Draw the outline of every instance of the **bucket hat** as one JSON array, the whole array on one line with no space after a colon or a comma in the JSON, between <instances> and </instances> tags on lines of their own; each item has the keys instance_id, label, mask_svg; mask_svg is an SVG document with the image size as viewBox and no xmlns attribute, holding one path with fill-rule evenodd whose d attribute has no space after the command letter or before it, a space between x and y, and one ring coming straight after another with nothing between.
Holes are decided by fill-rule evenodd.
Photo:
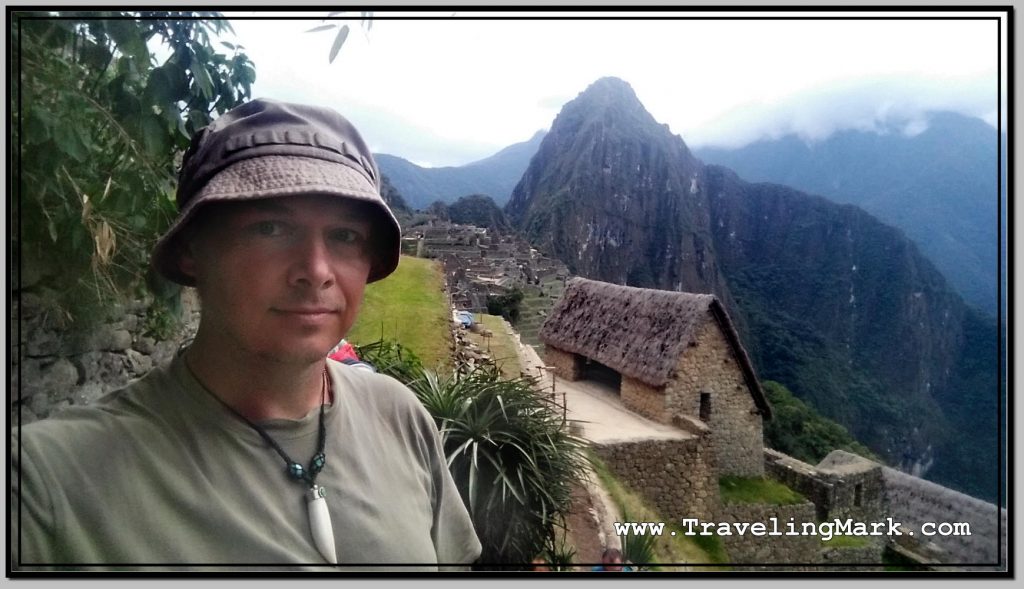
<instances>
[{"instance_id":1,"label":"bucket hat","mask_svg":"<svg viewBox=\"0 0 1024 589\"><path fill-rule=\"evenodd\" d=\"M194 279L181 272L178 263L181 231L207 203L237 201L309 194L326 194L368 203L377 212L372 221L373 242L381 251L373 251L368 283L390 275L398 265L401 239L399 224L380 194L380 173L368 147L354 126L337 112L329 108L263 99L256 99L232 109L194 135L183 159L176 196L179 213L173 224L154 246L151 265L163 276L184 286L195 286Z\"/></svg>"}]
</instances>

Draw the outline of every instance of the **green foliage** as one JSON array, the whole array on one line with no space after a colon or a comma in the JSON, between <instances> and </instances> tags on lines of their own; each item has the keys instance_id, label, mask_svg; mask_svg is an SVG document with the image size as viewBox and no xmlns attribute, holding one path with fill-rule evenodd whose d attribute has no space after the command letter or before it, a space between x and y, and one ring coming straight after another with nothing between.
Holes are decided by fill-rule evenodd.
<instances>
[{"instance_id":1,"label":"green foliage","mask_svg":"<svg viewBox=\"0 0 1024 589\"><path fill-rule=\"evenodd\" d=\"M507 293L499 295L489 295L486 302L487 306L488 314L496 315L500 315L515 326L519 318L521 310L521 304L525 294L518 288L514 288Z\"/></svg>"},{"instance_id":2,"label":"green foliage","mask_svg":"<svg viewBox=\"0 0 1024 589\"><path fill-rule=\"evenodd\" d=\"M621 549L623 561L631 564L638 570L646 570L650 568L650 563L656 562L655 553L655 547L658 537L653 535L636 535L626 534L621 537ZM631 517L628 511L623 508L622 515L623 522L637 521L635 518Z\"/></svg>"},{"instance_id":3,"label":"green foliage","mask_svg":"<svg viewBox=\"0 0 1024 589\"><path fill-rule=\"evenodd\" d=\"M808 463L815 464L833 450L842 449L875 461L881 460L867 448L861 444L841 425L820 415L814 409L795 397L785 386L773 381L763 381L762 385L773 411L773 418L764 423L764 435L767 446Z\"/></svg>"},{"instance_id":4,"label":"green foliage","mask_svg":"<svg viewBox=\"0 0 1024 589\"><path fill-rule=\"evenodd\" d=\"M416 356L397 343L383 341L357 347L357 353L381 372L395 377L410 387L437 422L453 477L468 508L483 547L480 562L495 565L529 563L535 555L546 552L551 560L566 549L556 543L558 528L564 528L564 516L570 508L572 486L583 479L586 460L583 441L569 434L562 421L561 410L545 397L534 392L535 380L527 378L504 380L495 366L485 365L469 373L443 378L423 368Z\"/></svg>"},{"instance_id":5,"label":"green foliage","mask_svg":"<svg viewBox=\"0 0 1024 589\"><path fill-rule=\"evenodd\" d=\"M709 556L706 562L713 563L726 563L730 561L730 558L725 550L722 540L716 535L697 535L692 538L694 543Z\"/></svg>"},{"instance_id":6,"label":"green foliage","mask_svg":"<svg viewBox=\"0 0 1024 589\"><path fill-rule=\"evenodd\" d=\"M325 24L310 29L305 32L313 33L338 29L336 33L329 52L328 59L329 63L333 63L348 38L351 28L349 24L339 24L336 22L329 22L325 19ZM360 15L361 27L368 33L372 27L372 11L362 11ZM328 13L328 19L334 19L341 15L346 14L346 10Z\"/></svg>"},{"instance_id":7,"label":"green foliage","mask_svg":"<svg viewBox=\"0 0 1024 589\"><path fill-rule=\"evenodd\" d=\"M543 557L552 571L569 571L574 570L574 563L577 553L576 549L566 543L565 534L561 533L558 537L543 553Z\"/></svg>"},{"instance_id":8,"label":"green foliage","mask_svg":"<svg viewBox=\"0 0 1024 589\"><path fill-rule=\"evenodd\" d=\"M570 508L572 486L584 477L583 441L569 434L562 422L561 413L546 397L535 393L533 379L503 380L495 368L486 365L467 374L441 379L428 372L409 385L438 422L452 474L466 503L483 546L480 562L488 564L525 563L552 543L557 527L564 527L564 516Z\"/></svg>"},{"instance_id":9,"label":"green foliage","mask_svg":"<svg viewBox=\"0 0 1024 589\"><path fill-rule=\"evenodd\" d=\"M19 75L12 77L12 143L18 147L13 165L12 212L19 221L11 235L14 256L22 261L20 288L31 288L56 302L66 319L90 318L85 309L103 310L143 289L151 247L176 214L173 196L176 165L193 132L249 97L256 70L240 48L224 42L225 54L214 47L214 36L231 29L216 13L82 12L44 13L12 13L13 60ZM157 39L164 44L166 57L159 61L149 50Z\"/></svg>"},{"instance_id":10,"label":"green foliage","mask_svg":"<svg viewBox=\"0 0 1024 589\"><path fill-rule=\"evenodd\" d=\"M808 500L782 483L762 477L749 477L724 476L719 479L719 488L722 503L753 503L777 505L788 505L804 503Z\"/></svg>"},{"instance_id":11,"label":"green foliage","mask_svg":"<svg viewBox=\"0 0 1024 589\"><path fill-rule=\"evenodd\" d=\"M423 376L423 366L416 354L401 344L390 340L382 339L362 345L353 343L356 353L360 359L373 365L377 372L391 376L404 383L409 383Z\"/></svg>"},{"instance_id":12,"label":"green foliage","mask_svg":"<svg viewBox=\"0 0 1024 589\"><path fill-rule=\"evenodd\" d=\"M474 194L461 197L447 207L449 219L454 223L474 225L480 227L498 229L509 229L509 225L502 211L488 195Z\"/></svg>"}]
</instances>

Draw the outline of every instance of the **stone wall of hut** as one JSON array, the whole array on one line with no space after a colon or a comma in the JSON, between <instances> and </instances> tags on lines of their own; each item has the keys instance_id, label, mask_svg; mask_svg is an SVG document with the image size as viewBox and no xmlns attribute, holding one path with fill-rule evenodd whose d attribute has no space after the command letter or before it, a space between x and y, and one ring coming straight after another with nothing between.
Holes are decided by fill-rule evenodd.
<instances>
[{"instance_id":1,"label":"stone wall of hut","mask_svg":"<svg viewBox=\"0 0 1024 589\"><path fill-rule=\"evenodd\" d=\"M663 389L656 388L626 375L622 375L620 394L623 405L630 410L652 420L664 423L669 421L671 417L667 412L665 405L665 395Z\"/></svg>"},{"instance_id":2,"label":"stone wall of hut","mask_svg":"<svg viewBox=\"0 0 1024 589\"><path fill-rule=\"evenodd\" d=\"M665 411L668 416L680 413L697 417L701 416L701 394L709 394L710 408L706 420L712 429L715 452L720 475L763 476L763 440L762 419L744 377L739 361L714 318L709 317L699 329L695 342L683 352L676 370L676 376L665 387Z\"/></svg>"},{"instance_id":3,"label":"stone wall of hut","mask_svg":"<svg viewBox=\"0 0 1024 589\"><path fill-rule=\"evenodd\" d=\"M580 368L579 361L576 355L545 344L544 359L546 366L553 367L555 374L560 378L571 381L579 380L580 376Z\"/></svg>"}]
</instances>

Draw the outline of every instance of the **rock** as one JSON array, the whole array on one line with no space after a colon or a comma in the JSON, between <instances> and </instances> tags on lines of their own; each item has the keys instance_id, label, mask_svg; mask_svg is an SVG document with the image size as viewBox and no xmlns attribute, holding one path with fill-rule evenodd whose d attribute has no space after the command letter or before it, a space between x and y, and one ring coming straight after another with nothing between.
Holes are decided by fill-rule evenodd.
<instances>
[{"instance_id":1,"label":"rock","mask_svg":"<svg viewBox=\"0 0 1024 589\"><path fill-rule=\"evenodd\" d=\"M81 371L83 382L90 382L100 380L100 364L104 356L103 352L93 351L80 354L73 358Z\"/></svg>"},{"instance_id":2,"label":"rock","mask_svg":"<svg viewBox=\"0 0 1024 589\"><path fill-rule=\"evenodd\" d=\"M153 338L146 336L139 336L134 345L134 349L143 354L152 355L156 349L156 343Z\"/></svg>"},{"instance_id":3,"label":"rock","mask_svg":"<svg viewBox=\"0 0 1024 589\"><path fill-rule=\"evenodd\" d=\"M93 382L87 383L76 389L70 397L72 405L86 405L100 398L108 392L102 384Z\"/></svg>"},{"instance_id":4,"label":"rock","mask_svg":"<svg viewBox=\"0 0 1024 589\"><path fill-rule=\"evenodd\" d=\"M38 373L31 374L31 381L23 368L22 379L22 398L37 395L41 393L51 395L55 393L68 390L79 382L80 375L77 367L66 359L61 358L49 365L40 367Z\"/></svg>"},{"instance_id":5,"label":"rock","mask_svg":"<svg viewBox=\"0 0 1024 589\"><path fill-rule=\"evenodd\" d=\"M124 316L120 323L122 328L130 332L133 332L137 330L139 322L138 316L134 314L129 313Z\"/></svg>"},{"instance_id":6,"label":"rock","mask_svg":"<svg viewBox=\"0 0 1024 589\"><path fill-rule=\"evenodd\" d=\"M151 358L132 349L128 349L126 352L126 356L129 369L133 375L140 376L144 375L150 371L153 366L153 362Z\"/></svg>"},{"instance_id":7,"label":"rock","mask_svg":"<svg viewBox=\"0 0 1024 589\"><path fill-rule=\"evenodd\" d=\"M57 354L60 351L62 343L58 335L55 331L48 329L42 329L38 330L26 330L22 332L27 341L25 348L26 355L35 357L50 356Z\"/></svg>"},{"instance_id":8,"label":"rock","mask_svg":"<svg viewBox=\"0 0 1024 589\"><path fill-rule=\"evenodd\" d=\"M124 329L117 329L108 332L104 341L99 349L110 351L121 351L129 349L132 344L132 337L130 332Z\"/></svg>"},{"instance_id":9,"label":"rock","mask_svg":"<svg viewBox=\"0 0 1024 589\"><path fill-rule=\"evenodd\" d=\"M45 418L50 414L52 405L47 393L39 393L29 398L23 405L39 418Z\"/></svg>"}]
</instances>

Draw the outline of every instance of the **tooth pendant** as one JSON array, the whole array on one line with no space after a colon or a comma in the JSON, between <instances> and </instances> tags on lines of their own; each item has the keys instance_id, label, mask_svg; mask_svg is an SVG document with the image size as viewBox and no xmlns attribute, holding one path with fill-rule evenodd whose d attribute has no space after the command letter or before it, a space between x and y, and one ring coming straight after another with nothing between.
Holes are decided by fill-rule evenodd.
<instances>
[{"instance_id":1,"label":"tooth pendant","mask_svg":"<svg viewBox=\"0 0 1024 589\"><path fill-rule=\"evenodd\" d=\"M308 502L307 506L311 533L316 547L323 557L332 564L337 564L337 560L333 530L323 487L314 484L307 497Z\"/></svg>"}]
</instances>

